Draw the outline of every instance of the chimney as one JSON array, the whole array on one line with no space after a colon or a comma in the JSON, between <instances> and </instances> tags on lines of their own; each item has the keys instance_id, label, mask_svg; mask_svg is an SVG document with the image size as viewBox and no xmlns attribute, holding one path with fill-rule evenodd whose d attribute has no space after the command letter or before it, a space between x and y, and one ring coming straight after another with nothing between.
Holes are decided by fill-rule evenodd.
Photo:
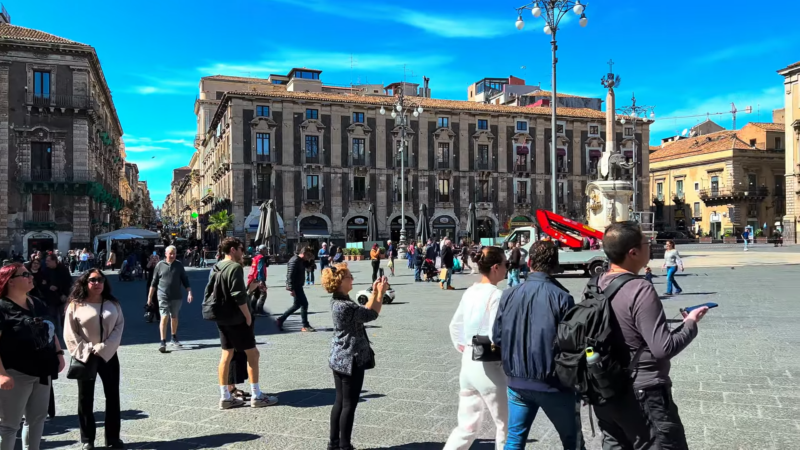
<instances>
[{"instance_id":1,"label":"chimney","mask_svg":"<svg viewBox=\"0 0 800 450\"><path fill-rule=\"evenodd\" d=\"M0 23L9 24L11 24L11 19L9 14L4 5L0 4Z\"/></svg>"},{"instance_id":2,"label":"chimney","mask_svg":"<svg viewBox=\"0 0 800 450\"><path fill-rule=\"evenodd\" d=\"M425 98L430 98L429 84L430 78L428 77L424 77L423 75L423 86L420 90L419 96Z\"/></svg>"}]
</instances>

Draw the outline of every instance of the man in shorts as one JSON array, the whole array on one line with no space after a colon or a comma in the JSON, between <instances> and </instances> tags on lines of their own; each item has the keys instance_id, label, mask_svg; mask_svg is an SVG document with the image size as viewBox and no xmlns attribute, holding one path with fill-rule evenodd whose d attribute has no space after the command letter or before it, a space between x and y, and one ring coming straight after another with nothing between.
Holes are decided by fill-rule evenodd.
<instances>
[{"instance_id":1,"label":"man in shorts","mask_svg":"<svg viewBox=\"0 0 800 450\"><path fill-rule=\"evenodd\" d=\"M245 246L238 239L230 237L223 240L220 248L225 258L213 268L215 274L206 289L206 296L211 291L225 297L219 301L236 303L240 317L231 318L223 324L217 322L221 345L221 357L218 369L219 383L221 396L219 407L224 410L245 405L245 400L232 396L228 387L230 367L235 351L246 353L248 376L251 386L250 406L254 408L271 406L277 403L278 399L261 392L259 385L259 352L256 346L254 331L251 325L253 319L249 309L243 268L241 264Z\"/></svg>"},{"instance_id":2,"label":"man in shorts","mask_svg":"<svg viewBox=\"0 0 800 450\"><path fill-rule=\"evenodd\" d=\"M181 344L177 337L178 321L183 299L182 288L188 292L187 302L191 303L193 299L188 277L183 264L177 260L177 249L173 246L168 246L165 251L165 260L159 262L153 269L154 273L148 297L148 302L153 304L156 291L161 315L160 330L160 344L159 351L166 354L166 337L168 322L171 326L172 336L171 345L175 348L182 348Z\"/></svg>"}]
</instances>

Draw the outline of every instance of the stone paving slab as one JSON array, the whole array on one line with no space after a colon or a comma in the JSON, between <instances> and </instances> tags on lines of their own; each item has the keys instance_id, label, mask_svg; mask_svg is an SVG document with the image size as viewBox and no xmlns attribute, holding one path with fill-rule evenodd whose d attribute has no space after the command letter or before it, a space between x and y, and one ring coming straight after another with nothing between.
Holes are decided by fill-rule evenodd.
<instances>
[{"instance_id":1,"label":"stone paving slab","mask_svg":"<svg viewBox=\"0 0 800 450\"><path fill-rule=\"evenodd\" d=\"M142 282L120 283L112 276L113 288L120 298L127 318L121 350L123 429L124 440L135 449L324 449L327 441L329 412L334 399L333 378L327 365L330 337L329 298L318 285L307 289L310 305L310 320L319 333L300 333L299 316L288 319L285 333L278 333L270 319L258 318L256 326L261 357L261 389L279 396L281 404L268 408L219 411L216 375L220 344L214 324L201 320L199 301L183 307L179 338L192 348L161 355L157 350L158 326L142 321L145 288ZM686 295L663 299L669 317L677 316L679 307L710 301L721 304L701 321L699 337L673 361L674 392L692 449L800 449L800 305L797 299L797 266L779 265L698 269L687 260L687 272L678 277ZM441 449L456 421L460 356L451 345L447 328L465 287L477 280L477 276L454 275L455 291L441 291L436 284L414 283L412 274L400 266L391 281L398 293L396 303L385 306L379 319L367 330L376 352L377 368L368 372L356 418L353 443L360 449ZM58 416L46 424L46 449L78 448L76 385L63 377L55 382ZM270 267L269 310L280 313L292 302L284 288L285 266ZM527 448L558 449L561 441L543 413L536 418ZM368 287L371 273L368 261L352 263L357 289ZM493 449L494 428L487 418L474 448ZM206 270L190 270L195 298L200 299L207 276ZM587 279L568 275L560 280L577 296ZM584 429L588 450L600 449L600 436L592 437L584 408ZM759 258L780 260L794 251L777 249L772 257L768 251ZM98 387L95 409L103 410L102 389ZM656 290L664 292L664 278L655 278ZM98 430L98 444L104 442L102 424Z\"/></svg>"}]
</instances>

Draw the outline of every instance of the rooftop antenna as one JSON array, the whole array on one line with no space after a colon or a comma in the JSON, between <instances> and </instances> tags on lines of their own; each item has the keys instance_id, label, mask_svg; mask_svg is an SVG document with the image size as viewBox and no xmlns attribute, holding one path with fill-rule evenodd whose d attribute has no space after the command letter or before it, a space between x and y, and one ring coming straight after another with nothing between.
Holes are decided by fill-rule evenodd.
<instances>
[{"instance_id":1,"label":"rooftop antenna","mask_svg":"<svg viewBox=\"0 0 800 450\"><path fill-rule=\"evenodd\" d=\"M357 63L357 62L354 58L352 53L351 52L350 59L350 87L353 87L353 71L355 65L356 67Z\"/></svg>"}]
</instances>

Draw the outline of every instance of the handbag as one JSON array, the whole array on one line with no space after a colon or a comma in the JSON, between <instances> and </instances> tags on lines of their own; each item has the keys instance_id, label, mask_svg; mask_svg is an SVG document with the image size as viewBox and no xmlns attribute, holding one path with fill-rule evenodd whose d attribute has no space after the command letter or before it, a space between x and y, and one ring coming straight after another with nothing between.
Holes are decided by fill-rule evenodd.
<instances>
[{"instance_id":1,"label":"handbag","mask_svg":"<svg viewBox=\"0 0 800 450\"><path fill-rule=\"evenodd\" d=\"M67 374L68 379L83 381L92 381L96 380L99 360L98 361L98 356L92 353L89 356L86 362L83 362L72 356ZM102 316L104 301L101 301L100 316L100 325L101 343L104 339L104 333Z\"/></svg>"},{"instance_id":2,"label":"handbag","mask_svg":"<svg viewBox=\"0 0 800 450\"><path fill-rule=\"evenodd\" d=\"M472 361L491 362L501 361L501 356L500 347L495 345L488 336L477 334L472 337ZM484 322L489 315L489 302L487 301L486 311L477 331L479 334L482 329Z\"/></svg>"}]
</instances>

